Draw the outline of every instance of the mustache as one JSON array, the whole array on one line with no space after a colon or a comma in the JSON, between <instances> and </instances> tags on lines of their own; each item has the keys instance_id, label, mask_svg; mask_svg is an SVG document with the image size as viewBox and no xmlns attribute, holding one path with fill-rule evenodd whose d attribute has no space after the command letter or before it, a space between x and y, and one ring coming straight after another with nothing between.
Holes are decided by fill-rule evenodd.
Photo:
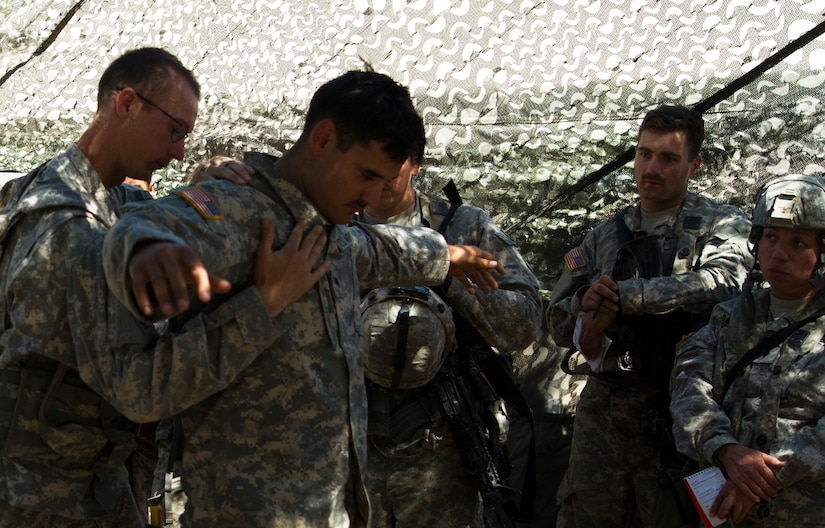
<instances>
[{"instance_id":1,"label":"mustache","mask_svg":"<svg viewBox=\"0 0 825 528\"><path fill-rule=\"evenodd\" d=\"M664 178L663 178L659 176L648 174L644 174L642 177L642 181L645 182L653 182L660 183L664 182Z\"/></svg>"}]
</instances>

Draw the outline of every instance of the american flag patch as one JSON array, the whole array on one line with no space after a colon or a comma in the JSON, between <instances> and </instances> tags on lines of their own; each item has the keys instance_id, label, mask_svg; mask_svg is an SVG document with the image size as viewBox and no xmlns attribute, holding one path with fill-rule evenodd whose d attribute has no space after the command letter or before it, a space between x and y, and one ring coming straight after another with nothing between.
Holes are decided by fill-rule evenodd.
<instances>
[{"instance_id":1,"label":"american flag patch","mask_svg":"<svg viewBox=\"0 0 825 528\"><path fill-rule=\"evenodd\" d=\"M212 200L210 196L199 186L196 187L180 190L179 194L195 208L202 217L209 220L219 220L224 218L217 205Z\"/></svg>"},{"instance_id":2,"label":"american flag patch","mask_svg":"<svg viewBox=\"0 0 825 528\"><path fill-rule=\"evenodd\" d=\"M581 252L580 248L577 247L565 254L564 259L565 264L570 272L581 268L585 266L586 262L584 257Z\"/></svg>"}]
</instances>

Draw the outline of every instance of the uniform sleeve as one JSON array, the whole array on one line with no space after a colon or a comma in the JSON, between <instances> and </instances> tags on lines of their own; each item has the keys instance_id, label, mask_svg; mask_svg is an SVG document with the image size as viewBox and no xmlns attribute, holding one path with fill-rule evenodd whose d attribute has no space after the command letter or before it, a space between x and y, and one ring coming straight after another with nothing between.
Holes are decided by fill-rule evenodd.
<instances>
[{"instance_id":1,"label":"uniform sleeve","mask_svg":"<svg viewBox=\"0 0 825 528\"><path fill-rule=\"evenodd\" d=\"M450 282L447 292L451 305L468 321L474 326L490 345L500 350L522 350L538 339L541 332L541 306L538 291L539 285L538 280L518 250L514 241L494 223L487 213L477 208L467 208L469 214L461 214L461 208L446 232L447 239L456 244L477 246L490 253L505 269L505 275L493 274L500 288L486 294L477 289L476 294L471 294L455 281Z\"/></svg>"},{"instance_id":2,"label":"uniform sleeve","mask_svg":"<svg viewBox=\"0 0 825 528\"><path fill-rule=\"evenodd\" d=\"M825 479L825 416L809 426L804 426L792 436L781 442L771 445L770 454L786 461L786 465L777 471L777 477L785 487L801 482L808 482ZM816 390L821 386L817 385Z\"/></svg>"},{"instance_id":3,"label":"uniform sleeve","mask_svg":"<svg viewBox=\"0 0 825 528\"><path fill-rule=\"evenodd\" d=\"M725 335L718 320L713 317L709 323L690 338L677 349L671 381L671 399L670 408L673 419L673 431L678 451L695 460L711 463L713 455L720 446L729 443L738 443L733 435L730 420L721 406L714 397L714 385L719 390L723 383L721 367L724 359L723 355Z\"/></svg>"},{"instance_id":4,"label":"uniform sleeve","mask_svg":"<svg viewBox=\"0 0 825 528\"><path fill-rule=\"evenodd\" d=\"M0 357L4 366L17 364L34 354L47 357L74 368L75 363L73 358L67 323L67 307L64 301L67 281L71 278L71 255L60 242L60 238L52 236L47 226L52 217L42 220L42 215L33 214L18 224L19 240L6 239L5 257L3 284L3 330L0 334ZM55 226L67 221L61 219Z\"/></svg>"},{"instance_id":5,"label":"uniform sleeve","mask_svg":"<svg viewBox=\"0 0 825 528\"><path fill-rule=\"evenodd\" d=\"M750 223L739 210L730 206L723 206L709 227L708 234L700 238L696 250L699 256L694 269L670 276L647 279L624 280L619 282L619 291L622 313L627 314L664 314L681 307L692 313L707 313L717 304L738 295L753 260L747 249L747 239L750 229Z\"/></svg>"},{"instance_id":6,"label":"uniform sleeve","mask_svg":"<svg viewBox=\"0 0 825 528\"><path fill-rule=\"evenodd\" d=\"M601 229L605 229L611 219L587 233L581 245L571 250L565 255L562 274L552 291L546 315L548 330L553 340L558 346L570 348L574 346L573 339L576 321L581 310L581 298L591 283L598 274L596 258L598 251L598 241Z\"/></svg>"},{"instance_id":7,"label":"uniform sleeve","mask_svg":"<svg viewBox=\"0 0 825 528\"><path fill-rule=\"evenodd\" d=\"M104 240L102 264L105 278L111 291L131 312L134 316L140 319L144 317L134 302L128 270L129 261L136 247L142 244L153 242L167 242L186 245L185 241L174 234L160 222L156 224L144 222L145 217L139 213L135 212L121 218L107 234Z\"/></svg>"},{"instance_id":8,"label":"uniform sleeve","mask_svg":"<svg viewBox=\"0 0 825 528\"><path fill-rule=\"evenodd\" d=\"M553 290L546 314L548 329L555 344L562 347L574 347L573 339L576 322L578 314L581 310L580 296L585 291L587 284L583 277L574 278L565 267L559 280Z\"/></svg>"},{"instance_id":9,"label":"uniform sleeve","mask_svg":"<svg viewBox=\"0 0 825 528\"><path fill-rule=\"evenodd\" d=\"M236 292L216 306L195 310L178 325L180 331L167 333L155 341L147 342L140 335L145 332L132 298L126 271L128 260L137 245L149 241L164 240L182 243L192 240L219 245L208 227L187 209L178 208L172 197L142 205L120 220L108 234L104 248L92 247L82 253L83 265L71 292L70 304L77 307L74 325L78 330L78 354L83 355L82 376L121 412L134 421L156 420L179 412L225 387L284 331L268 313L255 287L238 287ZM195 251L210 271L227 277L228 266L245 264L250 272L249 256L229 247L225 250L234 253L236 261L229 262L221 270L215 263L221 260L219 254L205 254L199 246ZM104 280L103 262L110 289ZM89 343L80 334L92 336ZM182 236L171 235L172 228Z\"/></svg>"},{"instance_id":10,"label":"uniform sleeve","mask_svg":"<svg viewBox=\"0 0 825 528\"><path fill-rule=\"evenodd\" d=\"M777 379L776 390L763 389L764 393L778 394L779 401L772 405L763 402L762 407L770 409L770 423L775 423L775 440L770 444L769 453L785 461L786 465L777 471L777 476L784 486L825 479L825 405L822 401L822 388L825 383L825 340L822 316L818 320L808 324L801 334L805 336L802 340L788 338L783 346L791 363L782 368L783 375Z\"/></svg>"},{"instance_id":11,"label":"uniform sleeve","mask_svg":"<svg viewBox=\"0 0 825 528\"><path fill-rule=\"evenodd\" d=\"M369 225L357 222L345 228L353 245L353 253L360 286L369 289L391 285L407 286L440 284L446 279L450 264L447 244L442 236L429 228L419 227L406 227L390 225Z\"/></svg>"}]
</instances>

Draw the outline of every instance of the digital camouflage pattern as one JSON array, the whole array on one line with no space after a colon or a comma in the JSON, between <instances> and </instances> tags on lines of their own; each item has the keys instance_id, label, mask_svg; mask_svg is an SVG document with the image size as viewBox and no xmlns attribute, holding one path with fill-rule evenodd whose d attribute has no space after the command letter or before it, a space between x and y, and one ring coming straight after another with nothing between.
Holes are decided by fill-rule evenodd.
<instances>
[{"instance_id":1,"label":"digital camouflage pattern","mask_svg":"<svg viewBox=\"0 0 825 528\"><path fill-rule=\"evenodd\" d=\"M659 491L656 477L662 465L656 452L649 446L643 433L644 418L654 404L643 383L631 379L637 375L622 374L623 382L609 383L600 376L590 376L577 406L569 467L559 489L558 499L562 505L558 526L602 527L632 520L638 508L644 526L654 526L651 520ZM745 246L750 224L740 210L689 192L682 208L671 220L656 227L653 233L666 234L671 230L677 241L676 255L671 276L618 281L621 306L623 314L662 314L681 308L690 313L709 314L715 304L737 294L752 260ZM549 330L556 344L571 347L576 319L580 311L580 297L591 283L603 274L611 275L620 242L616 226L617 217L612 217L587 234L582 244L572 256L553 294L548 313ZM632 232L641 230L641 208L637 205L629 208L624 220Z\"/></svg>"},{"instance_id":2,"label":"digital camouflage pattern","mask_svg":"<svg viewBox=\"0 0 825 528\"><path fill-rule=\"evenodd\" d=\"M674 417L674 434L678 449L704 466L712 464L713 455L723 444L736 443L770 454L785 461L786 465L775 472L782 485L777 497L755 506L740 527L825 526L825 401L822 397L822 388L825 384L825 295L820 293L791 321L785 318L774 319L770 314L769 289L761 289L720 305L714 311L710 323L679 348L673 373L671 410ZM730 369L744 354L764 338L796 321L816 315L820 317L796 330L786 341L758 359L733 381L723 400L719 400Z\"/></svg>"},{"instance_id":3,"label":"digital camouflage pattern","mask_svg":"<svg viewBox=\"0 0 825 528\"><path fill-rule=\"evenodd\" d=\"M442 419L427 424L401 445L389 445L380 439L370 443L368 466L368 487L376 515L376 526L395 526L399 528L425 526L441 527L482 526L481 497L464 470L462 460L448 423ZM488 294L479 292L473 295L453 281L446 290L447 302L475 327L490 345L503 352L521 351L535 341L541 329L541 311L537 279L510 237L496 225L486 212L469 204L461 204L443 234L449 244L478 246L487 251L505 268L506 274L495 276L500 288ZM386 221L396 225L425 225L437 231L450 208L450 203L445 199L416 191L415 204L407 211ZM403 401L416 395L402 392L397 399ZM377 352L392 356L396 352L393 348ZM367 216L364 221L375 221Z\"/></svg>"},{"instance_id":4,"label":"digital camouflage pattern","mask_svg":"<svg viewBox=\"0 0 825 528\"><path fill-rule=\"evenodd\" d=\"M745 245L751 224L741 211L733 206L720 204L708 198L689 192L681 211L671 224L660 225L654 233L666 234L670 228L678 238L677 258L674 262L671 276L622 281L618 284L622 314L662 314L681 308L692 313L709 314L715 304L731 298L739 292L752 259ZM573 346L572 338L576 319L580 310L580 296L595 279L604 274L611 275L619 244L615 226L616 218L612 217L588 233L580 247L585 265L571 272L566 266L553 293L548 320L550 331L556 343L562 346ZM625 220L631 232L641 231L640 206L629 207ZM691 224L689 218L698 218L698 225Z\"/></svg>"},{"instance_id":5,"label":"digital camouflage pattern","mask_svg":"<svg viewBox=\"0 0 825 528\"><path fill-rule=\"evenodd\" d=\"M545 324L543 324L543 332L541 338L514 356L514 366L521 389L531 404L535 416L545 415L564 415L571 416L575 413L581 392L588 377L581 374L570 375L560 368L567 349L556 344L549 335Z\"/></svg>"},{"instance_id":6,"label":"digital camouflage pattern","mask_svg":"<svg viewBox=\"0 0 825 528\"><path fill-rule=\"evenodd\" d=\"M3 413L2 488L0 506L3 526L72 526L65 518L99 522L106 526L134 526L140 517L129 489L124 459L134 447L134 428L115 409L135 421L152 421L177 412L223 387L271 340L271 322L256 289L243 290L213 314L191 320L186 333L159 338L153 326L138 322L106 289L101 254L104 234L117 219L117 205L81 151L74 145L53 160L20 194L12 197L14 208L0 215L0 236L4 240L0 265L0 315L5 324L0 339L0 366Z\"/></svg>"},{"instance_id":7,"label":"digital camouflage pattern","mask_svg":"<svg viewBox=\"0 0 825 528\"><path fill-rule=\"evenodd\" d=\"M188 499L183 525L272 526L359 526L367 522L369 506L363 485L367 446L367 414L359 305L359 287L372 288L389 284L440 284L446 276L450 260L443 238L430 230L364 226L350 227L329 224L268 156L250 152L243 160L257 171L249 188L213 180L199 185L207 200L196 207L181 196L185 189L127 212L107 237L105 247L107 280L120 299L132 303L125 266L134 246L146 240L167 240L188 244L211 272L229 279L236 287L250 282L262 219L271 219L275 228L275 246L285 243L298 219L306 218L310 226L324 224L328 238L325 255L332 263L324 277L300 299L272 320L274 342L225 390L181 413L186 444L181 477Z\"/></svg>"},{"instance_id":8,"label":"digital camouflage pattern","mask_svg":"<svg viewBox=\"0 0 825 528\"><path fill-rule=\"evenodd\" d=\"M754 209L752 223L754 227L768 227L766 226L793 228L825 229L825 210L823 200L823 191L825 191L825 182L820 175L791 174L773 179L765 183L760 190Z\"/></svg>"},{"instance_id":9,"label":"digital camouflage pattern","mask_svg":"<svg viewBox=\"0 0 825 528\"><path fill-rule=\"evenodd\" d=\"M442 422L419 435L427 435L428 439L422 439L402 448L383 451L371 443L368 462L367 486L374 514L373 526L377 528L409 528L426 527L455 528L475 528L483 526L482 505L478 490L465 471L461 453L447 424Z\"/></svg>"},{"instance_id":10,"label":"digital camouflage pattern","mask_svg":"<svg viewBox=\"0 0 825 528\"><path fill-rule=\"evenodd\" d=\"M484 337L488 344L500 351L508 352L522 350L538 339L541 326L540 300L538 294L539 283L529 266L519 252L514 241L482 210L466 203L459 207L444 234L447 243L455 245L475 245L491 253L507 272L503 276L495 275L499 288L488 294L478 293L474 296L457 284L451 284L446 293L451 306L461 314ZM438 228L449 205L447 201L439 197L418 193L422 215L432 229Z\"/></svg>"}]
</instances>

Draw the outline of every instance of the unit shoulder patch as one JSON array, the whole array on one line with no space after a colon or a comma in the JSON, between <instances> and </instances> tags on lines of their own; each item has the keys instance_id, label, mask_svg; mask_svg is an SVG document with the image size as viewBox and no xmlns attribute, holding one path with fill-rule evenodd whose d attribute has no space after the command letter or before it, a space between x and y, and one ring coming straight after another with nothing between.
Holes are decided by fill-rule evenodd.
<instances>
[{"instance_id":1,"label":"unit shoulder patch","mask_svg":"<svg viewBox=\"0 0 825 528\"><path fill-rule=\"evenodd\" d=\"M201 216L208 220L220 220L224 218L217 204L212 199L210 195L199 186L179 190L179 195L192 205Z\"/></svg>"}]
</instances>

